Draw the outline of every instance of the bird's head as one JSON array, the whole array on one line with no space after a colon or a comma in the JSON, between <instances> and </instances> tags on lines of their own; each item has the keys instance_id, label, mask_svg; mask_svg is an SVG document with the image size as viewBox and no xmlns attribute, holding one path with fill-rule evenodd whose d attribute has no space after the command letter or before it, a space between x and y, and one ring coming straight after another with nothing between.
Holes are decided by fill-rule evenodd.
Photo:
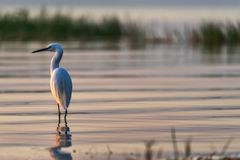
<instances>
[{"instance_id":1,"label":"bird's head","mask_svg":"<svg viewBox=\"0 0 240 160\"><path fill-rule=\"evenodd\" d=\"M48 51L52 52L61 51L62 53L63 49L62 46L58 43L53 43L49 44L46 48L39 49L32 52L33 53L41 52L44 51Z\"/></svg>"}]
</instances>

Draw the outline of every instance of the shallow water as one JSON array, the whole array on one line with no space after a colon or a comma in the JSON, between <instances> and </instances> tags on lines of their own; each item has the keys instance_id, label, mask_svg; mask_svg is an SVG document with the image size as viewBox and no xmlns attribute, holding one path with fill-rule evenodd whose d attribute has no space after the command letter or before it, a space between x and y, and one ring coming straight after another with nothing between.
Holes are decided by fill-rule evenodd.
<instances>
[{"instance_id":1,"label":"shallow water","mask_svg":"<svg viewBox=\"0 0 240 160\"><path fill-rule=\"evenodd\" d=\"M161 149L166 155L172 152L171 135L170 131L173 126L176 130L179 150L183 150L183 145L187 138L192 137L192 143L193 153L208 153L221 150L230 137L234 139L227 150L234 152L240 147L240 82L240 54L235 50L229 50L225 48L209 53L204 50L183 46L163 46L151 47L141 50L130 50L126 49L114 50L88 50L66 49L61 65L68 69L72 77L74 86L73 95L68 117L68 126L70 130L65 133L66 128L63 123L58 128L57 107L49 90L49 65L52 54L29 54L33 47L19 50L2 48L0 52L0 131L0 159L59 159L90 159L97 156L107 159L110 150L121 158L126 158L128 153L143 152L145 140L156 140L155 150Z\"/></svg>"}]
</instances>

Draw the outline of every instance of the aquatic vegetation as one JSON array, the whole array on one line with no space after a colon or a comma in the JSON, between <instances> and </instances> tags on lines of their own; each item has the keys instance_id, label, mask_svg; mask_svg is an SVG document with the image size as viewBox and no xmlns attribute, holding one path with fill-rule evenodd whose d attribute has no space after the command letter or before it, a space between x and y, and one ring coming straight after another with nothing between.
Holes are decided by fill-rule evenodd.
<instances>
[{"instance_id":1,"label":"aquatic vegetation","mask_svg":"<svg viewBox=\"0 0 240 160\"><path fill-rule=\"evenodd\" d=\"M185 142L183 142L185 147L183 148L184 154L181 153L178 149L177 144L178 146L176 132L175 128L172 128L170 132L172 140L173 147L173 151L172 153L168 153L168 155L163 156L163 152L161 148L158 150L156 150L156 146L159 145L157 141L152 139L151 140L147 140L143 143L145 147L143 151L137 152L122 153L122 154L117 151L115 152L111 147L107 145L107 151L105 154L101 153L99 154L96 152L92 152L93 149L98 150L96 148L92 147L86 152L85 153L85 158L94 159L92 160L98 159L102 159L100 155L105 155L103 156L108 157L104 159L110 159L131 160L155 160L159 159L166 160L189 160L193 159L200 160L218 160L229 159L227 160L239 159L239 155L235 155L227 154L227 150L232 142L233 138L230 137L225 143L222 148L222 150L220 147L219 151L215 150L205 154L200 155L192 153L192 137L187 138Z\"/></svg>"},{"instance_id":2,"label":"aquatic vegetation","mask_svg":"<svg viewBox=\"0 0 240 160\"><path fill-rule=\"evenodd\" d=\"M153 152L152 148L155 142L154 140L149 140L145 142L145 159L148 160L152 160L153 156Z\"/></svg>"},{"instance_id":3,"label":"aquatic vegetation","mask_svg":"<svg viewBox=\"0 0 240 160\"><path fill-rule=\"evenodd\" d=\"M64 15L58 12L53 16L49 16L46 10L43 9L38 16L34 17L30 17L29 12L23 9L16 12L10 13L0 14L0 41L70 41L68 40L77 41L100 40L113 40L117 41L121 38L131 35L127 32L133 31L132 27L131 29L117 18L113 16L114 17L104 17L98 21L86 16L82 16L76 19L71 18L70 16Z\"/></svg>"},{"instance_id":4,"label":"aquatic vegetation","mask_svg":"<svg viewBox=\"0 0 240 160\"><path fill-rule=\"evenodd\" d=\"M85 42L92 41L105 41L112 45L115 42L120 42L123 40L127 43L130 48L141 48L146 46L146 44L166 44L170 45L176 43L184 43L196 45L201 45L209 47L216 46L230 45L232 46L240 44L240 22L233 23L229 21L225 22L218 22L204 21L197 26L194 27L186 26L186 32L182 32L177 29L163 31L163 34L157 34L157 31L150 27L142 27L138 21L124 21L115 16L104 16L99 19L94 19L93 17L85 16L81 16L77 18L73 18L68 15L57 12L53 15L49 15L46 9L44 7L37 16L30 16L28 10L22 9L18 11L9 13L0 13L0 41L4 42L9 41L23 41L27 42L38 41L77 41Z\"/></svg>"},{"instance_id":5,"label":"aquatic vegetation","mask_svg":"<svg viewBox=\"0 0 240 160\"><path fill-rule=\"evenodd\" d=\"M189 42L195 44L199 44L207 46L212 46L231 45L236 45L240 43L240 26L237 22L236 24L231 22L222 23L220 22L202 22L202 24L198 27L190 31Z\"/></svg>"}]
</instances>

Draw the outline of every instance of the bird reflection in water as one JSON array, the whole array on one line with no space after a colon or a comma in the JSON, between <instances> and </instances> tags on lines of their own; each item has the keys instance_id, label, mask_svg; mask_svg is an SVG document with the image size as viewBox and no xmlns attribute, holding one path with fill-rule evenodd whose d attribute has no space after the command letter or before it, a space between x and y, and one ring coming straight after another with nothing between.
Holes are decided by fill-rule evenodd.
<instances>
[{"instance_id":1,"label":"bird reflection in water","mask_svg":"<svg viewBox=\"0 0 240 160\"><path fill-rule=\"evenodd\" d=\"M62 147L63 148L71 147L72 145L71 136L70 127L66 124L66 122L64 126L60 126L59 122L56 130L57 132L55 136L55 140L52 147L50 148L49 153L50 151L50 156L55 160L72 160L72 156L70 152L62 151Z\"/></svg>"}]
</instances>

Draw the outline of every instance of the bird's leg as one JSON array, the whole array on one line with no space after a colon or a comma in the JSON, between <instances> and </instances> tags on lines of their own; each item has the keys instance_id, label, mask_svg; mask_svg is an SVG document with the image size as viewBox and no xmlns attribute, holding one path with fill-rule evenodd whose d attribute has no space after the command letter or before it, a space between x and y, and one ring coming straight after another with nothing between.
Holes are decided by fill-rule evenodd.
<instances>
[{"instance_id":1,"label":"bird's leg","mask_svg":"<svg viewBox=\"0 0 240 160\"><path fill-rule=\"evenodd\" d=\"M57 104L58 108L58 124L62 123L61 122L61 114L59 104Z\"/></svg>"},{"instance_id":2,"label":"bird's leg","mask_svg":"<svg viewBox=\"0 0 240 160\"><path fill-rule=\"evenodd\" d=\"M65 113L64 119L65 121L65 125L67 125L67 119L66 121L67 113L68 113L66 108Z\"/></svg>"},{"instance_id":3,"label":"bird's leg","mask_svg":"<svg viewBox=\"0 0 240 160\"><path fill-rule=\"evenodd\" d=\"M66 118L65 121L65 134L67 137L68 133L67 134L68 131L68 126L66 122Z\"/></svg>"},{"instance_id":4,"label":"bird's leg","mask_svg":"<svg viewBox=\"0 0 240 160\"><path fill-rule=\"evenodd\" d=\"M60 123L58 123L56 131L57 131L58 135L62 134L61 133L60 130L59 126L60 128Z\"/></svg>"}]
</instances>

